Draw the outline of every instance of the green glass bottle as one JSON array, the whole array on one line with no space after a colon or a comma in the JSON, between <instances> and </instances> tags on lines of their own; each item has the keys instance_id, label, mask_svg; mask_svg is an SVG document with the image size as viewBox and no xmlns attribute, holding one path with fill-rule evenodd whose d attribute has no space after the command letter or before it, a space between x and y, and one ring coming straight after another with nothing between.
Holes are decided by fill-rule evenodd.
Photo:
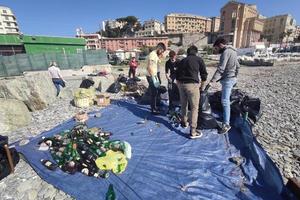
<instances>
[{"instance_id":1,"label":"green glass bottle","mask_svg":"<svg viewBox=\"0 0 300 200\"><path fill-rule=\"evenodd\" d=\"M108 190L106 194L106 200L115 200L116 199L116 195L114 191L113 185L111 183L108 188Z\"/></svg>"}]
</instances>

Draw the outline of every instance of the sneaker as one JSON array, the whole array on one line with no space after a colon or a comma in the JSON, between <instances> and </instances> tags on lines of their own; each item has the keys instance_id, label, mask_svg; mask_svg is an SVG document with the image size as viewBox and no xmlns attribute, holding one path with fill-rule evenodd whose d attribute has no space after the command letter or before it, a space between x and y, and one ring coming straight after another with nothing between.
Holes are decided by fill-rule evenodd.
<instances>
[{"instance_id":1,"label":"sneaker","mask_svg":"<svg viewBox=\"0 0 300 200\"><path fill-rule=\"evenodd\" d=\"M191 133L190 135L190 139L194 139L201 138L203 135L203 133L199 130L196 131Z\"/></svg>"},{"instance_id":2,"label":"sneaker","mask_svg":"<svg viewBox=\"0 0 300 200\"><path fill-rule=\"evenodd\" d=\"M153 110L150 112L154 115L159 115L160 113L160 111L158 110Z\"/></svg>"},{"instance_id":3,"label":"sneaker","mask_svg":"<svg viewBox=\"0 0 300 200\"><path fill-rule=\"evenodd\" d=\"M222 127L218 132L220 134L226 134L231 128L231 126L227 124L223 124Z\"/></svg>"},{"instance_id":4,"label":"sneaker","mask_svg":"<svg viewBox=\"0 0 300 200\"><path fill-rule=\"evenodd\" d=\"M181 121L180 124L182 128L187 128L188 127L188 123L183 121Z\"/></svg>"}]
</instances>

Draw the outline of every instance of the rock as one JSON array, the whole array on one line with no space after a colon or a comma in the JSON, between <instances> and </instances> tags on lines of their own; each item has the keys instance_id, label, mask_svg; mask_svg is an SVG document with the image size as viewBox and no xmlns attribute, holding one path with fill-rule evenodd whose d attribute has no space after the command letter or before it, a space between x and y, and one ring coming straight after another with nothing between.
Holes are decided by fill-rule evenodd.
<instances>
[{"instance_id":1,"label":"rock","mask_svg":"<svg viewBox=\"0 0 300 200\"><path fill-rule=\"evenodd\" d=\"M94 87L99 90L99 91L104 92L109 88L109 86L115 82L115 79L113 75L109 74L105 76L97 76L93 77L94 83L95 81Z\"/></svg>"},{"instance_id":2,"label":"rock","mask_svg":"<svg viewBox=\"0 0 300 200\"><path fill-rule=\"evenodd\" d=\"M29 124L31 120L31 115L26 106L23 102L18 100L12 99L6 99L0 98L0 133L7 132L11 131Z\"/></svg>"},{"instance_id":3,"label":"rock","mask_svg":"<svg viewBox=\"0 0 300 200\"><path fill-rule=\"evenodd\" d=\"M36 200L38 195L37 196L37 191L33 189L32 189L28 191L27 192L27 196L28 200Z\"/></svg>"},{"instance_id":4,"label":"rock","mask_svg":"<svg viewBox=\"0 0 300 200\"><path fill-rule=\"evenodd\" d=\"M0 98L16 99L24 102L30 111L33 111L45 109L46 107L56 99L56 90L49 76L46 72L42 72L22 77L16 77L12 79L5 80L0 80Z\"/></svg>"},{"instance_id":5,"label":"rock","mask_svg":"<svg viewBox=\"0 0 300 200\"><path fill-rule=\"evenodd\" d=\"M298 149L299 150L294 150L293 153L294 157L298 159L300 159L300 150Z\"/></svg>"},{"instance_id":6,"label":"rock","mask_svg":"<svg viewBox=\"0 0 300 200\"><path fill-rule=\"evenodd\" d=\"M24 193L26 191L31 189L31 182L32 181L28 180L23 182L17 187L17 191L20 193Z\"/></svg>"},{"instance_id":7,"label":"rock","mask_svg":"<svg viewBox=\"0 0 300 200\"><path fill-rule=\"evenodd\" d=\"M46 199L48 198L51 199L55 196L58 191L58 190L53 187L49 187L51 188L48 188L47 192L43 195L43 198Z\"/></svg>"}]
</instances>

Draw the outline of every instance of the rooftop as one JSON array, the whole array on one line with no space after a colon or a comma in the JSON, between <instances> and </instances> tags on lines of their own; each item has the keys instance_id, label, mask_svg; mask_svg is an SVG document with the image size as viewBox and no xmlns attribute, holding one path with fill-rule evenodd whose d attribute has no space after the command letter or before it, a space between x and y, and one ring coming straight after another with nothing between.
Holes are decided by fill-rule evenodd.
<instances>
[{"instance_id":1,"label":"rooftop","mask_svg":"<svg viewBox=\"0 0 300 200\"><path fill-rule=\"evenodd\" d=\"M172 13L165 15L167 16L171 16L184 17L188 17L199 18L208 20L212 20L210 18L198 15L183 13Z\"/></svg>"}]
</instances>

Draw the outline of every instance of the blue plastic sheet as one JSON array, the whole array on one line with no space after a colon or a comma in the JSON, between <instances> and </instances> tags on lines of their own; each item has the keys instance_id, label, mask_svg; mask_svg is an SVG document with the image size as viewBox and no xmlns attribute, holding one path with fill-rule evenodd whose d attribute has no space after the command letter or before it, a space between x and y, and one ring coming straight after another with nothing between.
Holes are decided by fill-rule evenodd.
<instances>
[{"instance_id":1,"label":"blue plastic sheet","mask_svg":"<svg viewBox=\"0 0 300 200\"><path fill-rule=\"evenodd\" d=\"M115 192L118 200L127 199L131 200L140 199L216 199L220 200L237 199L251 200L256 199L281 199L280 194L284 188L283 182L279 171L252 135L252 131L248 123L239 118L234 120L234 126L229 133L229 142L226 142L225 136L217 134L216 130L205 130L202 138L193 140L186 138L188 130L172 127L166 116L155 116L151 115L147 106L139 105L132 101L115 101L111 106L101 110L101 118L94 117L95 112L89 114L90 118L87 123L89 127L101 127L105 130L113 132L112 139L125 140L131 144L133 151L126 170L123 174L117 175L112 174L108 179L99 179L78 173L71 175L65 173L58 169L54 172L47 169L40 163L40 159L52 159L48 151L39 151L37 143L41 140L42 136L50 136L61 132L66 129L71 129L76 122L72 119L34 138L24 146L16 146L17 150L24 155L29 163L42 179L75 198L81 200L105 199L106 192L110 183L114 185ZM246 160L240 167L229 161L229 157L242 155ZM144 120L146 123L137 123Z\"/></svg>"}]
</instances>

